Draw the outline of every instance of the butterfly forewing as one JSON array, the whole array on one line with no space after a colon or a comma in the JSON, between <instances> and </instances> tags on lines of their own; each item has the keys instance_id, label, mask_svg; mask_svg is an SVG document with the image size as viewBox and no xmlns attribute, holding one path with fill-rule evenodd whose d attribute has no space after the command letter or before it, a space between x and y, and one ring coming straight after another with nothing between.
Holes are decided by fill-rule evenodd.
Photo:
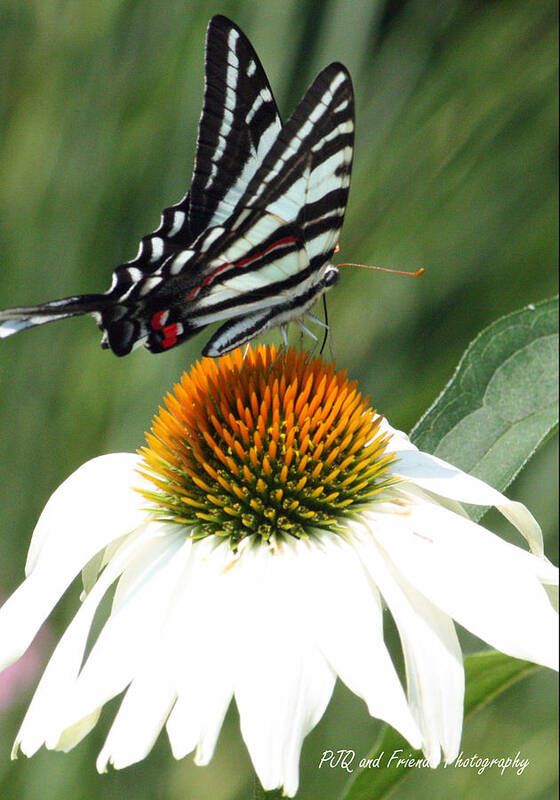
<instances>
[{"instance_id":1,"label":"butterfly forewing","mask_svg":"<svg viewBox=\"0 0 560 800\"><path fill-rule=\"evenodd\" d=\"M313 114L325 104L329 107L324 110L310 135L309 179L305 188L305 194L296 221L303 229L308 253L312 262L317 258L332 257L342 226L348 198L353 156L354 120L354 106L351 79L345 68L339 64L333 64L320 74L306 97L310 105L315 104Z\"/></svg>"},{"instance_id":2,"label":"butterfly forewing","mask_svg":"<svg viewBox=\"0 0 560 800\"><path fill-rule=\"evenodd\" d=\"M240 29L223 16L215 16L208 26L206 50L206 79L204 103L199 129L194 170L190 194L189 221L191 231L197 236L209 227L227 222L281 129L281 120L264 70L253 48Z\"/></svg>"},{"instance_id":3,"label":"butterfly forewing","mask_svg":"<svg viewBox=\"0 0 560 800\"><path fill-rule=\"evenodd\" d=\"M168 257L190 246L198 236L208 228L226 221L280 130L281 120L264 70L251 44L237 26L219 14L208 25L206 42L204 102L200 120L191 189L178 203L164 209L159 228L142 239L137 256L114 270L110 292L117 299L121 299L133 284L159 270Z\"/></svg>"},{"instance_id":4,"label":"butterfly forewing","mask_svg":"<svg viewBox=\"0 0 560 800\"><path fill-rule=\"evenodd\" d=\"M340 223L331 229L333 241L320 251L327 255L334 248L346 204L352 160L353 144L353 97L351 80L344 66L335 63L324 69L317 77L288 121L282 129L260 168L249 185L244 200L244 205L263 207L287 221L296 222L307 228L317 215L309 204L320 202L324 205L320 212L330 207L329 194L334 191L343 207ZM236 214L231 224L236 229ZM242 215L242 208L238 208L238 214Z\"/></svg>"}]
</instances>

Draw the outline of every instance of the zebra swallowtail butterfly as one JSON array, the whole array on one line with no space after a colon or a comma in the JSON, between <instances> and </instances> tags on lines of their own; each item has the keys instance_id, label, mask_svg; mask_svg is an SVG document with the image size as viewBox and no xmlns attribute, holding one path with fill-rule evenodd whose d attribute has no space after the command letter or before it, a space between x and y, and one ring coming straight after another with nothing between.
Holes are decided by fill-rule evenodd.
<instances>
[{"instance_id":1,"label":"zebra swallowtail butterfly","mask_svg":"<svg viewBox=\"0 0 560 800\"><path fill-rule=\"evenodd\" d=\"M159 228L142 239L136 258L114 269L112 285L104 294L88 294L0 312L0 338L29 327L76 315L91 314L103 332L102 345L122 357L142 342L153 353L168 350L214 322L224 321L202 352L217 357L274 326L280 326L285 339L285 324L294 319L307 331L301 320L316 300L337 280L338 270L331 262L346 208L353 153L353 94L350 76L344 66L335 62L321 71L286 124L282 124L265 72L250 42L235 24L222 16L212 17L206 39L205 90L191 189L179 203L164 210Z\"/></svg>"}]
</instances>

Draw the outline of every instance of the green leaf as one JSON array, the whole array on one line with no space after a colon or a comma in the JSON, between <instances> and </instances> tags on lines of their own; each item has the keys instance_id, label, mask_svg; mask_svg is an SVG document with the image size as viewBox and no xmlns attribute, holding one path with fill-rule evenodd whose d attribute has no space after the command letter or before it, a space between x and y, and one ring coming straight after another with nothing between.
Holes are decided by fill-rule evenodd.
<instances>
[{"instance_id":1,"label":"green leaf","mask_svg":"<svg viewBox=\"0 0 560 800\"><path fill-rule=\"evenodd\" d=\"M377 800L388 797L398 784L415 771L396 766L396 759L389 765L392 753L404 758L409 757L423 759L422 751L411 749L407 741L391 727L387 727L375 747L367 756L370 763L379 765L371 768L365 768L352 779L343 796L343 800ZM515 659L495 651L489 651L468 656L465 661L466 692L464 706L465 720L499 694L516 682L539 668L532 663Z\"/></svg>"},{"instance_id":2,"label":"green leaf","mask_svg":"<svg viewBox=\"0 0 560 800\"><path fill-rule=\"evenodd\" d=\"M466 657L464 663L465 668L466 692L464 707L465 719L470 716L515 682L540 668L531 662L515 659L500 652L491 650L475 654Z\"/></svg>"},{"instance_id":3,"label":"green leaf","mask_svg":"<svg viewBox=\"0 0 560 800\"><path fill-rule=\"evenodd\" d=\"M557 299L552 299L503 317L480 333L466 351L448 385L412 431L411 438L418 447L434 454L481 478L501 490L505 489L526 462L558 425L558 318ZM365 768L352 779L343 800L376 800L387 797L411 771L396 765L396 758L390 764L391 755L423 759L422 751L412 751L407 741L391 727L387 727L373 750L367 757L374 766ZM490 651L468 657L465 661L466 694L464 707L465 719L515 682L538 668L533 664L515 659L498 652Z\"/></svg>"},{"instance_id":4,"label":"green leaf","mask_svg":"<svg viewBox=\"0 0 560 800\"><path fill-rule=\"evenodd\" d=\"M411 439L421 449L429 452L486 481L499 490L504 490L528 460L558 425L558 307L556 297L505 316L482 331L466 350L452 378L441 394L412 430Z\"/></svg>"}]
</instances>

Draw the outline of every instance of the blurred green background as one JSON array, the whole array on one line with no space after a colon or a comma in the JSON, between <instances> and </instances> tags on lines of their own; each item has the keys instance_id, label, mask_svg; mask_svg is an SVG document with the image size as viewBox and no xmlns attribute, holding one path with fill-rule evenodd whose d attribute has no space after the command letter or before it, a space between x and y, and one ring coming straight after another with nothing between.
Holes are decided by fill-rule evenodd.
<instances>
[{"instance_id":1,"label":"blurred green background","mask_svg":"<svg viewBox=\"0 0 560 800\"><path fill-rule=\"evenodd\" d=\"M408 430L438 394L470 340L498 316L556 292L557 138L557 20L554 0L491 2L408 0L224 0L217 2L174 0L0 0L0 250L0 307L39 302L76 293L105 291L113 266L135 255L139 238L157 226L162 207L177 201L188 186L203 88L203 47L206 24L213 13L226 13L244 29L260 55L284 117L288 115L318 70L334 59L345 63L353 75L356 93L357 135L352 187L339 259L427 272L417 280L346 267L329 300L333 355L396 426ZM0 343L0 590L5 596L19 584L32 527L50 494L68 474L93 455L137 448L162 396L198 356L206 334L158 358L141 349L123 360L99 349L99 333L91 319L77 319L39 328ZM30 693L0 717L0 796L9 800L135 798L239 800L248 796L251 773L234 712L230 713L211 766L197 769L190 758L175 763L163 735L146 762L99 777L93 764L112 714L110 708L97 728L71 755L41 752L31 760L9 761L10 748ZM397 791L396 797L481 797L550 798L556 795L556 683L544 669L506 693L465 728L463 753L530 758L524 775L452 770L422 771ZM330 798L348 777L340 771L316 769L324 749L352 748L365 756L379 728L360 701L339 685L324 719L304 743L300 799ZM528 504L543 526L550 558L557 560L556 442L550 440L508 492ZM50 618L53 638L64 629L78 600L77 583ZM481 646L465 636L467 651Z\"/></svg>"}]
</instances>

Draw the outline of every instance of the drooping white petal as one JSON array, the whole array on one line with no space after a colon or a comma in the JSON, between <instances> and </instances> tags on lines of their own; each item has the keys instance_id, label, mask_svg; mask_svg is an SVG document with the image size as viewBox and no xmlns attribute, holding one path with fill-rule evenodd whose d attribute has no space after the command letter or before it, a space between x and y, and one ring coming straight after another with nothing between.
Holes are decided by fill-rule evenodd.
<instances>
[{"instance_id":1,"label":"drooping white petal","mask_svg":"<svg viewBox=\"0 0 560 800\"><path fill-rule=\"evenodd\" d=\"M321 547L315 542L300 547L297 568L301 575L302 586L308 585L308 604L312 613L309 626L329 664L351 691L366 701L370 715L387 721L407 738L414 747L419 747L421 740L419 729L412 715L403 689L383 639L382 611L378 593L364 569L353 547L338 535L321 534Z\"/></svg>"},{"instance_id":2,"label":"drooping white petal","mask_svg":"<svg viewBox=\"0 0 560 800\"><path fill-rule=\"evenodd\" d=\"M135 581L129 584L127 596L123 599L118 608L112 611L73 686L69 687L65 704L54 721L47 745L55 747L66 729L94 711L125 688L140 670L142 664L159 640L159 632L168 612L178 578L190 553L190 540L185 541L184 534L174 526L169 526L174 532L165 537L153 539L136 552L129 566L135 575Z\"/></svg>"},{"instance_id":3,"label":"drooping white petal","mask_svg":"<svg viewBox=\"0 0 560 800\"><path fill-rule=\"evenodd\" d=\"M533 516L523 504L516 501L512 501L489 485L477 478L468 474L438 458L417 450L407 450L398 453L398 459L391 470L393 474L402 477L431 492L463 502L479 505L493 505L521 532L528 542L532 551L538 556L542 556L544 551L541 529Z\"/></svg>"},{"instance_id":4,"label":"drooping white petal","mask_svg":"<svg viewBox=\"0 0 560 800\"><path fill-rule=\"evenodd\" d=\"M395 500L404 496L405 504L410 497L419 502L436 504L444 507L458 515L470 519L469 515L463 506L456 500L433 493L418 486L417 484L408 481L405 483L400 483L393 487L393 492L395 496L391 498L390 502L394 505Z\"/></svg>"},{"instance_id":5,"label":"drooping white petal","mask_svg":"<svg viewBox=\"0 0 560 800\"><path fill-rule=\"evenodd\" d=\"M189 563L181 595L176 604L168 633L176 640L175 657L176 682L178 697L166 725L172 751L176 758L182 758L196 748L195 762L200 765L208 764L212 757L224 717L233 695L233 661L239 645L237 640L238 620L245 612L239 606L235 592L235 581L229 578L236 558L227 542L221 542L217 547L215 541L205 539L193 544L193 557Z\"/></svg>"},{"instance_id":6,"label":"drooping white petal","mask_svg":"<svg viewBox=\"0 0 560 800\"><path fill-rule=\"evenodd\" d=\"M296 569L301 542L292 544L283 543L275 552L262 548L247 548L230 572L237 584L237 595L243 613L239 615L237 660L234 665L235 696L240 716L241 731L260 781L266 791L282 785L285 793L291 796L297 791L299 758L303 739L322 716L332 693L335 677L313 640L306 609L313 594L312 581L302 585L300 572Z\"/></svg>"},{"instance_id":7,"label":"drooping white petal","mask_svg":"<svg viewBox=\"0 0 560 800\"><path fill-rule=\"evenodd\" d=\"M99 457L83 465L58 488L47 503L33 534L26 567L28 577L0 609L0 670L17 659L30 644L37 631L74 578L91 558L110 541L129 532L142 524L146 518L141 496L129 487L140 484L140 477L134 471L138 458L130 453Z\"/></svg>"},{"instance_id":8,"label":"drooping white petal","mask_svg":"<svg viewBox=\"0 0 560 800\"><path fill-rule=\"evenodd\" d=\"M407 513L393 514L390 526L375 526L377 512L369 512L369 525L399 572L435 605L451 616L480 638L507 654L557 668L557 617L539 577L544 574L557 583L557 571L547 562L502 540L479 525L434 505L410 505Z\"/></svg>"},{"instance_id":9,"label":"drooping white petal","mask_svg":"<svg viewBox=\"0 0 560 800\"><path fill-rule=\"evenodd\" d=\"M58 720L69 690L76 680L82 661L92 622L99 604L108 589L121 573L139 545L149 534L144 531L131 536L123 543L82 604L58 644L46 667L16 738L13 754L17 754L18 748L29 757L48 739L53 723ZM71 739L77 744L76 736L81 732L83 736L89 731L79 724L65 740Z\"/></svg>"},{"instance_id":10,"label":"drooping white petal","mask_svg":"<svg viewBox=\"0 0 560 800\"><path fill-rule=\"evenodd\" d=\"M423 736L422 747L431 767L438 766L441 747L448 762L455 759L459 751L462 726L464 690L464 674L461 650L452 620L421 595L409 582L400 575L376 540L374 530L363 535L355 525L357 546L364 564L377 584L391 612L399 631L404 654L410 704ZM384 523L379 519L376 529Z\"/></svg>"},{"instance_id":11,"label":"drooping white petal","mask_svg":"<svg viewBox=\"0 0 560 800\"><path fill-rule=\"evenodd\" d=\"M143 759L151 750L164 724L176 698L173 667L170 661L173 657L173 653L163 649L159 643L154 642L152 650L146 654L144 661L138 665L138 673L128 688L97 760L96 765L99 772L105 772L109 763L119 770Z\"/></svg>"},{"instance_id":12,"label":"drooping white petal","mask_svg":"<svg viewBox=\"0 0 560 800\"><path fill-rule=\"evenodd\" d=\"M4 670L19 658L29 646L40 627L60 597L59 591L52 592L46 575L39 578L34 576L26 579L0 608L0 671ZM46 606L40 605L43 600Z\"/></svg>"},{"instance_id":13,"label":"drooping white petal","mask_svg":"<svg viewBox=\"0 0 560 800\"><path fill-rule=\"evenodd\" d=\"M39 518L31 539L26 566L26 575L37 568L43 559L48 560L50 569L62 551L66 554L64 561L78 562L81 569L92 556L114 539L135 529L144 521L146 501L132 488L144 485L145 480L136 470L140 459L136 454L118 453L100 456L85 463L67 478L52 494Z\"/></svg>"}]
</instances>

